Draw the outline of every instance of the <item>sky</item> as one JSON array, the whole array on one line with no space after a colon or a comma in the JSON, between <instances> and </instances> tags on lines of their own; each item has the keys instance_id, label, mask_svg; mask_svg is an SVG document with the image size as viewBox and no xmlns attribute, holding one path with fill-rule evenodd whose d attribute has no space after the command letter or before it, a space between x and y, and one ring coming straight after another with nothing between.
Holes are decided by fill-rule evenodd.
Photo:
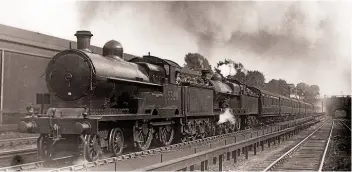
<instances>
[{"instance_id":1,"label":"sky","mask_svg":"<svg viewBox=\"0 0 352 172\"><path fill-rule=\"evenodd\" d=\"M93 33L92 44L101 47L109 40L114 39L122 43L125 52L140 56L145 55L149 52L153 55L173 60L183 66L185 53L198 52L205 56L213 66L220 60L227 58L243 64L246 69L260 71L264 73L267 82L273 79L284 79L290 83L296 84L300 82L304 82L310 85L319 85L321 95L351 94L351 32L351 2L345 1L332 2L326 1L263 1L251 2L247 1L237 2L108 2L101 1L97 2L59 0L34 0L28 1L11 0L7 1L0 1L0 23L7 25L37 32L75 41L74 32L82 29L89 30ZM223 69L223 74L229 74L229 69Z\"/></svg>"}]
</instances>

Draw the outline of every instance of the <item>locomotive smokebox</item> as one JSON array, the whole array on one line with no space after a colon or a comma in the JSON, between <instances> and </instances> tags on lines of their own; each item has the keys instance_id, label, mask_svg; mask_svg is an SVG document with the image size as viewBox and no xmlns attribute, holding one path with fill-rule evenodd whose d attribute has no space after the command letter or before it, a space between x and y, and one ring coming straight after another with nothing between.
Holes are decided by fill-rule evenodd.
<instances>
[{"instance_id":1,"label":"locomotive smokebox","mask_svg":"<svg viewBox=\"0 0 352 172\"><path fill-rule=\"evenodd\" d=\"M83 31L77 31L75 35L77 38L77 49L86 50L91 51L89 50L91 37L93 36L90 31L86 31L82 30Z\"/></svg>"}]
</instances>

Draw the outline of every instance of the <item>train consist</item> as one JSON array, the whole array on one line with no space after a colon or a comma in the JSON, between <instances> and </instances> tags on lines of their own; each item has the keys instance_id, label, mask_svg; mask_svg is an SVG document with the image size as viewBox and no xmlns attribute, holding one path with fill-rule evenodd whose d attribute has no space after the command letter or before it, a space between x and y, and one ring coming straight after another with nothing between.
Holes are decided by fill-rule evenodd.
<instances>
[{"instance_id":1,"label":"train consist","mask_svg":"<svg viewBox=\"0 0 352 172\"><path fill-rule=\"evenodd\" d=\"M46 114L35 114L31 113L20 121L18 131L28 133L39 133L38 143L38 154L45 159L50 159L56 152L65 151L71 152L76 156L82 156L89 161L95 161L103 151L112 152L114 156L120 155L126 147L141 150L148 150L152 144L164 146L177 142L184 142L197 139L240 130L260 124L273 122L284 117L305 116L316 111L313 105L278 95L253 87L248 86L237 81L226 79L216 73L211 75L210 71L204 70L199 74L194 71L184 69L175 62L149 55L132 59L128 61L124 60L122 44L112 39L103 46L103 55L97 54L89 50L92 34L88 31L77 31L77 49L64 50L55 55L48 64L45 75L51 103ZM231 113L234 122L218 123L220 115L226 109ZM193 75L193 81L186 81L189 77Z\"/></svg>"}]
</instances>

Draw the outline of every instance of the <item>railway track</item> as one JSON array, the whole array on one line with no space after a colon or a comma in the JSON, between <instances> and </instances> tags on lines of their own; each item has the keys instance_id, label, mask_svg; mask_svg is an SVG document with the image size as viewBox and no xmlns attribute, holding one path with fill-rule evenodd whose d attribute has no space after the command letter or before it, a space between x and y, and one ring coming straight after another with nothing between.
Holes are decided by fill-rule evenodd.
<instances>
[{"instance_id":1,"label":"railway track","mask_svg":"<svg viewBox=\"0 0 352 172\"><path fill-rule=\"evenodd\" d=\"M351 128L342 120L337 120L348 129L351 131Z\"/></svg>"},{"instance_id":2,"label":"railway track","mask_svg":"<svg viewBox=\"0 0 352 172\"><path fill-rule=\"evenodd\" d=\"M351 131L349 126L350 124L350 120L348 120L334 119L335 123L333 133L332 131L332 136L331 141L329 146L329 150L324 163L323 170L324 171L351 171Z\"/></svg>"},{"instance_id":3,"label":"railway track","mask_svg":"<svg viewBox=\"0 0 352 172\"><path fill-rule=\"evenodd\" d=\"M12 166L20 164L32 162L37 161L37 149L35 148L28 148L26 149L20 149L8 151L4 151L0 152L0 167L7 166Z\"/></svg>"},{"instance_id":4,"label":"railway track","mask_svg":"<svg viewBox=\"0 0 352 172\"><path fill-rule=\"evenodd\" d=\"M18 128L17 124L8 124L4 125L0 125L0 133L3 132L17 132L17 128Z\"/></svg>"},{"instance_id":5,"label":"railway track","mask_svg":"<svg viewBox=\"0 0 352 172\"><path fill-rule=\"evenodd\" d=\"M6 139L1 139L0 142L0 151L3 151L1 150L6 149L20 146L29 145L35 145L37 141L37 138L39 137L26 137L22 138Z\"/></svg>"},{"instance_id":6,"label":"railway track","mask_svg":"<svg viewBox=\"0 0 352 172\"><path fill-rule=\"evenodd\" d=\"M88 163L82 163L82 162L77 165L65 166L61 168L58 168L52 171L68 171L83 170L88 168L94 171L96 170L100 171L101 170L107 169L111 170L116 168L115 164L118 163L119 171L127 171L170 160L178 157L182 157L206 150L219 147L230 144L236 142L252 138L257 137L262 134L268 133L275 132L288 127L291 127L296 124L305 122L314 118L305 118L294 121L283 122L274 126L268 126L262 129L258 130L250 129L241 131L234 133L225 134L220 136L216 136L200 140L183 143L176 144L165 147L158 148L145 151L129 153L118 157L107 158L99 160L94 162ZM11 170L20 171L24 170L49 171L53 168L47 168L43 166L43 162L39 161L37 162L31 163L19 165L20 166L7 167L0 169L0 171L6 171ZM130 167L132 163L134 166Z\"/></svg>"},{"instance_id":7,"label":"railway track","mask_svg":"<svg viewBox=\"0 0 352 172\"><path fill-rule=\"evenodd\" d=\"M309 171L321 171L325 160L331 137L331 134L333 130L334 122L325 122L321 125L301 141L289 150L284 152L279 158L269 158L261 165L268 165L265 167L256 167L255 170L270 171L286 171L290 170Z\"/></svg>"},{"instance_id":8,"label":"railway track","mask_svg":"<svg viewBox=\"0 0 352 172\"><path fill-rule=\"evenodd\" d=\"M249 151L253 151L255 155L258 151L259 145L263 151L265 143L268 143L268 145L273 142L278 141L283 138L287 138L292 135L317 123L317 121L311 121L309 122L270 133L265 134L246 140L215 148L184 157L172 160L162 163L153 165L143 168L134 171L166 171L191 170L189 171L198 170L205 171L209 170L209 163L212 159L213 164L218 164L218 171L223 171L223 166L224 160L230 161L232 155L233 162L236 163L238 158L242 153L248 160Z\"/></svg>"}]
</instances>

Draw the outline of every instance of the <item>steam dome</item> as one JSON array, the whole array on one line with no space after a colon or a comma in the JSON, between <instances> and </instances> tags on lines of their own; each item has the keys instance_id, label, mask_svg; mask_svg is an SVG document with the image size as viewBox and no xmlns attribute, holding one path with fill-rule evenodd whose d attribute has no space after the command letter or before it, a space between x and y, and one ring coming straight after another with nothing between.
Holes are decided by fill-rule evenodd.
<instances>
[{"instance_id":1,"label":"steam dome","mask_svg":"<svg viewBox=\"0 0 352 172\"><path fill-rule=\"evenodd\" d=\"M111 40L106 43L105 44L103 48L103 56L116 56L122 59L123 59L123 47L120 42L113 40Z\"/></svg>"},{"instance_id":2,"label":"steam dome","mask_svg":"<svg viewBox=\"0 0 352 172\"><path fill-rule=\"evenodd\" d=\"M220 74L216 73L214 74L213 75L211 79L212 80L217 81L221 81L222 80L222 76Z\"/></svg>"}]
</instances>

